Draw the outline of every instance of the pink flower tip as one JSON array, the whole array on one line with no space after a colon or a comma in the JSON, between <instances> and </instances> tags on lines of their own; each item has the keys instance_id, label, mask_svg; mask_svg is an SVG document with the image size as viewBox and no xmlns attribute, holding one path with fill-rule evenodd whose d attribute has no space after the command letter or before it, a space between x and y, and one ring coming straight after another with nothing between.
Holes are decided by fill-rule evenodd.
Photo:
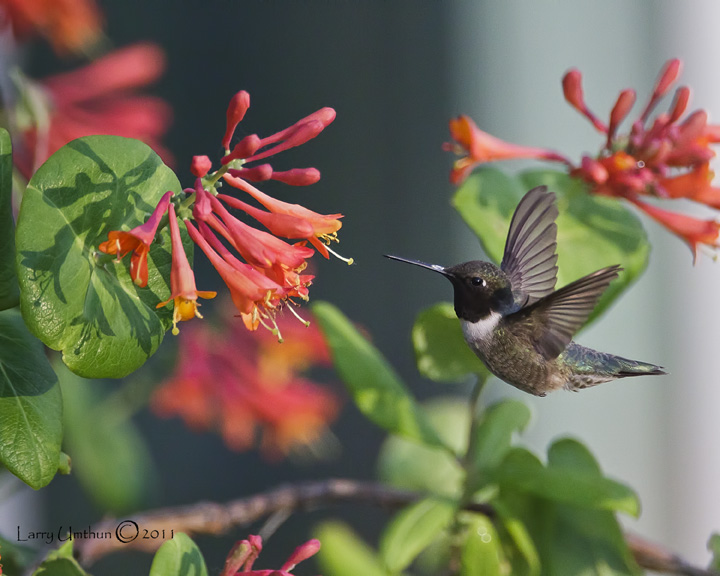
<instances>
[{"instance_id":1,"label":"pink flower tip","mask_svg":"<svg viewBox=\"0 0 720 576\"><path fill-rule=\"evenodd\" d=\"M222 158L221 162L224 165L235 159L243 159L251 157L258 149L262 144L261 139L255 134L251 134L242 139L241 141L236 144L231 152Z\"/></svg>"},{"instance_id":2,"label":"pink flower tip","mask_svg":"<svg viewBox=\"0 0 720 576\"><path fill-rule=\"evenodd\" d=\"M320 171L313 167L301 169L299 168L281 172L273 172L271 178L275 180L291 185L298 186L302 186L311 185L319 181L321 176Z\"/></svg>"},{"instance_id":3,"label":"pink flower tip","mask_svg":"<svg viewBox=\"0 0 720 576\"><path fill-rule=\"evenodd\" d=\"M229 145L237 125L241 122L250 106L250 96L248 92L241 90L234 95L230 101L226 114L226 130L222 141L222 145L225 150L229 150Z\"/></svg>"},{"instance_id":4,"label":"pink flower tip","mask_svg":"<svg viewBox=\"0 0 720 576\"><path fill-rule=\"evenodd\" d=\"M319 540L315 539L312 539L297 547L280 570L285 571L290 571L299 563L314 555L319 551L321 544Z\"/></svg>"},{"instance_id":5,"label":"pink flower tip","mask_svg":"<svg viewBox=\"0 0 720 576\"><path fill-rule=\"evenodd\" d=\"M207 155L202 155L200 156L193 156L191 164L191 170L192 174L198 178L202 178L208 173L212 166L212 162Z\"/></svg>"},{"instance_id":6,"label":"pink flower tip","mask_svg":"<svg viewBox=\"0 0 720 576\"><path fill-rule=\"evenodd\" d=\"M574 107L578 110L582 112L585 110L585 106L582 85L582 75L580 71L574 68L566 73L562 80L563 91L565 99Z\"/></svg>"},{"instance_id":7,"label":"pink flower tip","mask_svg":"<svg viewBox=\"0 0 720 576\"><path fill-rule=\"evenodd\" d=\"M677 79L681 71L682 63L680 59L675 58L668 61L661 72L655 87L654 94L654 98L659 98L666 94L672 85Z\"/></svg>"}]
</instances>

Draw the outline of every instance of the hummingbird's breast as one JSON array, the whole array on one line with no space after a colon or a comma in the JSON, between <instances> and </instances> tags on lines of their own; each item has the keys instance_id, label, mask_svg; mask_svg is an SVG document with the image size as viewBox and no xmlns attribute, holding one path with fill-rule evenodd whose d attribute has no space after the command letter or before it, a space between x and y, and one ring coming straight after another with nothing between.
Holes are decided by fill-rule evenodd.
<instances>
[{"instance_id":1,"label":"hummingbird's breast","mask_svg":"<svg viewBox=\"0 0 720 576\"><path fill-rule=\"evenodd\" d=\"M463 334L468 345L494 375L519 389L534 395L543 396L548 392L563 387L567 380L562 364L555 359L547 360L530 344L502 326L502 315L494 312L484 318L474 322L461 320Z\"/></svg>"}]
</instances>

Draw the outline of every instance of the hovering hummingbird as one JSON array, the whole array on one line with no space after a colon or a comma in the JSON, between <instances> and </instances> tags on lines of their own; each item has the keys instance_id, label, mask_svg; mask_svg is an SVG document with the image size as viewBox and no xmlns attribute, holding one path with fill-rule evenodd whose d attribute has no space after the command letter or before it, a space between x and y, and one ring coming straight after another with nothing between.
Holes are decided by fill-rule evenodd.
<instances>
[{"instance_id":1,"label":"hovering hummingbird","mask_svg":"<svg viewBox=\"0 0 720 576\"><path fill-rule=\"evenodd\" d=\"M585 322L602 294L621 269L618 265L604 268L571 283L556 291L557 261L556 246L558 209L555 204L556 195L542 185L529 191L518 204L511 221L501 266L482 261L471 261L448 267L387 255L388 258L430 269L447 277L454 286L454 309L460 321L465 341L494 375L519 389L537 396L562 388L575 391L620 378L632 376L665 374L661 367L624 358L586 348L572 341L573 335Z\"/></svg>"}]
</instances>

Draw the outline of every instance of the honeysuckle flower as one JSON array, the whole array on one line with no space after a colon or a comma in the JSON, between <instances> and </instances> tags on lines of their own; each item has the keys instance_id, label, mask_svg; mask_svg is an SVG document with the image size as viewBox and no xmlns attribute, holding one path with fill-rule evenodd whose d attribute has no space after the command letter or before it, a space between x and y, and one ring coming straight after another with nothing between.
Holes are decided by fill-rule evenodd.
<instances>
[{"instance_id":1,"label":"honeysuckle flower","mask_svg":"<svg viewBox=\"0 0 720 576\"><path fill-rule=\"evenodd\" d=\"M601 121L586 105L582 88L582 74L576 69L570 69L563 78L563 90L566 100L592 123L595 128L606 137L598 155L584 155L577 165L550 150L515 148L488 135L476 128L469 119L451 121L451 133L468 155L457 162L451 174L451 181L457 184L463 181L477 164L494 160L512 158L533 158L561 162L567 166L571 175L584 181L590 193L626 199L688 243L696 259L699 247L720 248L717 222L673 213L638 199L644 196L666 199L684 198L720 210L720 189L712 186L714 174L708 163L716 155L711 146L720 142L720 125L709 124L707 112L699 110L684 116L689 102L690 90L686 87L678 87L668 110L650 118L660 100L669 93L681 72L681 60L671 59L663 67L647 103L627 134L617 135L618 127L628 116L636 100L635 91L623 89L612 108L608 125Z\"/></svg>"},{"instance_id":2,"label":"honeysuckle flower","mask_svg":"<svg viewBox=\"0 0 720 576\"><path fill-rule=\"evenodd\" d=\"M336 240L342 214L322 215L298 205L279 201L258 190L250 182L263 182L271 179L294 185L308 185L318 181L321 175L316 168L297 168L276 172L269 163L255 163L279 152L304 143L318 134L334 120L335 112L330 108L322 108L283 130L263 139L254 134L245 137L229 151L230 143L235 130L249 108L250 98L246 92L240 91L232 99L226 115L227 123L222 142L226 152L217 169L213 171L211 158L201 155L193 156L190 169L195 178L194 187L185 189L184 199L179 203L189 236L200 248L214 266L229 289L231 298L246 328L253 331L262 325L283 341L276 318L283 310L288 310L304 324L308 324L295 310L297 298L308 301L313 275L305 273L309 259L317 250L327 258L332 251L327 245ZM171 298L176 300L173 332L177 333L177 322L198 316L196 297L190 299L187 294L204 294L196 292L193 277L183 253L177 250L178 263L172 267L178 283L173 285ZM245 192L261 206L254 206L231 195L217 193L224 179L234 187ZM267 231L256 228L231 213L232 208L239 210L264 226ZM177 228L174 209L171 205L171 232ZM118 242L113 236L103 247ZM337 256L349 263L353 261ZM192 218L185 217L191 212Z\"/></svg>"},{"instance_id":3,"label":"honeysuckle flower","mask_svg":"<svg viewBox=\"0 0 720 576\"><path fill-rule=\"evenodd\" d=\"M319 551L321 544L319 540L312 539L297 547L291 556L279 570L253 570L252 568L262 548L262 542L260 536L251 535L247 540L240 541L233 547L226 560L225 567L220 576L294 576L290 573L296 565L314 555Z\"/></svg>"},{"instance_id":4,"label":"honeysuckle flower","mask_svg":"<svg viewBox=\"0 0 720 576\"><path fill-rule=\"evenodd\" d=\"M186 227L191 238L203 251L218 272L230 291L230 295L233 302L248 329L255 330L262 319L270 317L275 305L272 301L274 294L281 290L281 286L271 280L248 264L242 262L230 254L229 250L205 227L203 235L191 223L186 221ZM217 254L216 249L221 251L223 255ZM201 228L206 225L200 223ZM215 245L211 246L210 241Z\"/></svg>"},{"instance_id":5,"label":"honeysuckle flower","mask_svg":"<svg viewBox=\"0 0 720 576\"><path fill-rule=\"evenodd\" d=\"M353 259L344 258L330 249L328 245L332 242L337 242L337 233L343 224L338 220L344 216L340 214L322 215L297 204L292 204L275 199L262 192L241 178L234 176L231 171L223 177L231 185L246 192L272 213L291 217L297 220L305 220L312 228L312 233L307 236L294 236L298 238L307 238L320 254L329 259L330 253L349 264L353 264ZM228 198L224 198L228 203L237 207L242 207Z\"/></svg>"},{"instance_id":6,"label":"honeysuckle flower","mask_svg":"<svg viewBox=\"0 0 720 576\"><path fill-rule=\"evenodd\" d=\"M174 207L171 203L169 209L169 224L171 236L172 254L171 279L171 295L169 299L158 304L157 308L165 306L172 300L174 304L172 333L176 336L179 332L177 322L190 320L196 317L203 318L198 309L199 304L197 301L198 297L206 299L214 298L217 293L213 291L197 291L195 277L184 250Z\"/></svg>"},{"instance_id":7,"label":"honeysuckle flower","mask_svg":"<svg viewBox=\"0 0 720 576\"><path fill-rule=\"evenodd\" d=\"M720 247L719 235L720 231L720 222L713 220L705 220L670 211L664 210L648 203L644 203L636 198L628 199L667 229L687 242L693 253L694 263L697 259L699 245L704 245L716 248Z\"/></svg>"},{"instance_id":8,"label":"honeysuckle flower","mask_svg":"<svg viewBox=\"0 0 720 576\"><path fill-rule=\"evenodd\" d=\"M237 451L249 450L258 443L264 456L275 459L300 448L313 447L326 433L328 425L336 417L339 403L335 395L324 387L301 376L302 372L313 366L328 366L330 362L328 350L320 331L313 325L307 328L283 315L276 320L285 336L282 345L267 331L249 332L237 323L227 321L216 330L206 323L194 324L183 330L179 338L178 364L174 374L154 392L151 402L153 410L162 417L179 416L194 430L218 430L228 448Z\"/></svg>"},{"instance_id":9,"label":"honeysuckle flower","mask_svg":"<svg viewBox=\"0 0 720 576\"><path fill-rule=\"evenodd\" d=\"M164 54L158 46L148 43L139 43L112 52L81 68L46 78L38 82L25 79L23 87L28 96L19 100L23 107L16 110L16 120L21 136L14 149L14 160L23 175L28 178L54 152L65 144L79 137L96 134L110 134L140 139L149 145L168 162L172 157L160 142L169 127L172 115L170 106L163 99L138 94L137 90L159 78L165 67Z\"/></svg>"},{"instance_id":10,"label":"honeysuckle flower","mask_svg":"<svg viewBox=\"0 0 720 576\"><path fill-rule=\"evenodd\" d=\"M78 54L87 52L95 46L102 37L102 19L100 11L93 0L0 0L0 18L10 23L15 36L19 41L34 35L44 36L58 54L64 55L70 52Z\"/></svg>"},{"instance_id":11,"label":"honeysuckle flower","mask_svg":"<svg viewBox=\"0 0 720 576\"><path fill-rule=\"evenodd\" d=\"M147 260L150 248L162 218L167 211L172 197L172 192L167 192L163 196L151 215L145 223L129 231L109 231L107 240L99 245L99 250L105 253L116 255L119 260L132 251L130 273L133 283L141 287L146 287L148 280L148 264Z\"/></svg>"},{"instance_id":12,"label":"honeysuckle flower","mask_svg":"<svg viewBox=\"0 0 720 576\"><path fill-rule=\"evenodd\" d=\"M450 176L450 181L456 185L465 180L472 170L480 164L493 161L524 158L529 159L555 160L565 162L566 159L553 151L511 144L494 137L480 130L469 116L462 115L450 121L450 133L455 143L444 143L443 149L453 152L462 157L455 161Z\"/></svg>"}]
</instances>

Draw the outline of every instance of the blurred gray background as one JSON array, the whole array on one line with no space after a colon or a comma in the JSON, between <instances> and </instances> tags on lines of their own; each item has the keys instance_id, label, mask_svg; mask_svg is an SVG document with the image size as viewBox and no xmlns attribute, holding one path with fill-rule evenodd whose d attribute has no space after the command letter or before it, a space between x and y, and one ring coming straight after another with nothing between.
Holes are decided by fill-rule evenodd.
<instances>
[{"instance_id":1,"label":"blurred gray background","mask_svg":"<svg viewBox=\"0 0 720 576\"><path fill-rule=\"evenodd\" d=\"M592 110L605 119L620 89L635 87L643 104L664 61L677 56L686 62L680 82L693 87L692 109L704 106L715 120L720 118L720 65L720 6L711 0L681 2L496 2L392 0L335 1L327 0L218 0L162 2L104 0L109 35L118 46L145 39L157 40L168 52L169 70L155 91L172 102L176 117L167 142L176 155L181 183L190 186L189 162L193 153L218 157L227 101L238 88L250 91L253 105L243 125L245 132L273 133L323 105L337 109L337 120L321 137L278 158L277 166L316 166L324 174L321 182L307 189L274 190L284 198L320 211L345 213L339 251L357 261L351 268L337 261L320 262L312 298L329 300L366 328L419 396L465 392L458 388L439 389L416 375L408 334L416 314L426 306L452 297L445 281L383 260L382 253L394 253L446 265L479 257L479 246L448 203L453 190L447 178L453 157L439 149L448 136L447 119L462 112L471 115L482 129L511 142L557 149L572 158L597 150L601 141L590 125L563 101L560 81L567 68L577 67L584 73L586 98ZM703 256L694 268L688 247L645 219L654 247L647 273L607 315L578 339L585 345L665 365L670 377L615 382L577 394L559 393L543 399L530 398L495 380L487 397L516 396L533 405L534 420L524 439L541 452L554 437L573 436L588 444L608 474L635 487L642 498L642 518L626 525L701 564L708 559L704 546L711 531L720 529L719 379L717 369L720 265ZM137 420L150 440L160 474L149 506L184 504L203 499L221 501L246 495L290 480L338 475L371 478L381 434L347 405L335 430L344 448L339 458L328 462L268 464L254 454L230 454L215 434L190 435L178 421L159 421L144 412ZM69 478L58 478L32 502L39 525L86 525L99 516ZM29 492L20 491L0 518L0 534L13 536L17 517L30 515ZM291 550L321 515L295 517L278 534L283 550ZM245 531L220 539L202 539L211 571L218 571L226 550ZM363 508L345 510L371 542L384 515ZM93 573L120 574L121 570L107 562ZM147 557L139 557L138 566L150 565ZM218 282L207 266L208 282Z\"/></svg>"}]
</instances>

